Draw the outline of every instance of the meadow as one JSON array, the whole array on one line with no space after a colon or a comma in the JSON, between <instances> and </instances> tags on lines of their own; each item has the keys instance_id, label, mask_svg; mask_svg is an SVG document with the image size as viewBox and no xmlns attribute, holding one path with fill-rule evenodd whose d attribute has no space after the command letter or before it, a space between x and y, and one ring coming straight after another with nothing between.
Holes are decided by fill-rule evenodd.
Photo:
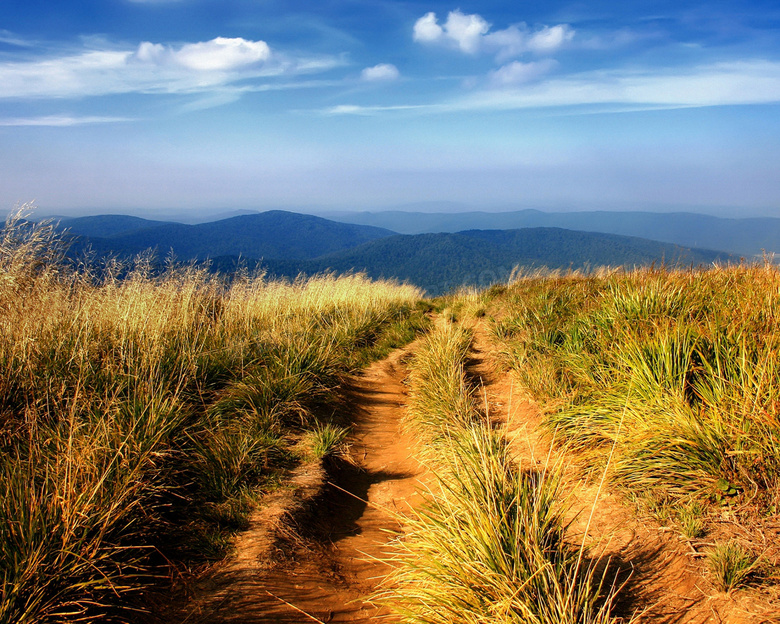
<instances>
[{"instance_id":1,"label":"meadow","mask_svg":"<svg viewBox=\"0 0 780 624\"><path fill-rule=\"evenodd\" d=\"M407 517L391 575L376 597L406 622L445 624L478 622L613 623L617 582L585 545L570 539L565 490L573 465L581 474L601 475L642 513L650 513L691 541L708 534L715 545L708 552L712 585L728 593L758 576L771 577L766 549L753 539L780 506L780 271L772 264L673 270L667 268L519 276L507 284L438 299L436 322L430 327L431 305L416 287L349 274L276 281L244 271L226 279L200 266L169 263L163 271L148 255L132 262L76 265L67 259L61 237L47 224L30 224L17 215L9 219L0 240L0 623L137 621L157 606L167 591L229 554L233 535L247 527L248 514L266 493L285 487L290 471L305 461L325 457L347 437L351 421L343 390L350 375L422 334L408 363L408 426L419 442L418 455L436 478L424 505ZM564 460L522 466L510 448L506 428L492 418L469 363L477 323L492 337L492 354L542 412L542 424ZM740 540L723 531L725 525L741 527Z\"/></svg>"},{"instance_id":2,"label":"meadow","mask_svg":"<svg viewBox=\"0 0 780 624\"><path fill-rule=\"evenodd\" d=\"M417 288L389 282L372 282L360 275L322 276L291 282L272 282L259 275L238 275L229 283L211 276L204 268L170 265L164 272L153 271L147 257L129 266L111 262L95 269L64 264L62 242L49 225L30 225L18 216L10 218L0 238L0 575L0 622L17 623L115 619L134 622L154 600L153 591L227 554L231 534L245 526L247 515L257 497L283 483L285 471L312 454L325 455L350 426L338 394L345 376L409 340L424 325Z\"/></svg>"},{"instance_id":3,"label":"meadow","mask_svg":"<svg viewBox=\"0 0 780 624\"><path fill-rule=\"evenodd\" d=\"M780 270L768 263L689 270L648 269L590 275L527 276L482 295L482 308L497 312L491 328L504 364L515 373L524 390L542 406L544 426L577 461L583 473L603 470L610 456L609 481L646 512L688 539L716 538L707 556L716 586L727 591L743 583L747 576L778 555L762 536L762 524L776 517L780 500L780 333Z\"/></svg>"}]
</instances>

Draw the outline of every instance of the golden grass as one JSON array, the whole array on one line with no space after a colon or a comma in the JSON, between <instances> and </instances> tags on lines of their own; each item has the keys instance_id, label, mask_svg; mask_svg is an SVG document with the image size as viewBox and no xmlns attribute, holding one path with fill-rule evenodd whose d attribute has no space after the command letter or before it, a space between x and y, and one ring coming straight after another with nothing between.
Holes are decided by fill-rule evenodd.
<instances>
[{"instance_id":1,"label":"golden grass","mask_svg":"<svg viewBox=\"0 0 780 624\"><path fill-rule=\"evenodd\" d=\"M775 265L764 264L685 270L650 269L599 276L572 276L523 279L510 286L502 302L507 314L493 326L507 364L516 371L527 389L544 405L547 423L566 443L595 461L603 460L614 442L620 419L624 422L617 446L612 479L637 493L679 502L682 509L693 499L705 504L741 506L756 513L777 507L780 476L780 272Z\"/></svg>"},{"instance_id":2,"label":"golden grass","mask_svg":"<svg viewBox=\"0 0 780 624\"><path fill-rule=\"evenodd\" d=\"M437 327L418 348L410 368L410 415L411 425L427 448L423 455L439 481L424 507L407 520L407 537L400 542L400 553L393 563L396 567L379 599L388 605L407 623L452 624L493 622L500 623L613 623L610 613L615 594L614 587L604 585L605 577L597 578L594 567L582 559L580 549L565 540L564 509L560 503L557 472L549 466L542 471L523 469L512 462L503 432L492 428L464 374L464 364L471 341L470 333L449 323Z\"/></svg>"},{"instance_id":3,"label":"golden grass","mask_svg":"<svg viewBox=\"0 0 780 624\"><path fill-rule=\"evenodd\" d=\"M333 399L343 376L395 344L411 339L422 323L415 305L422 294L415 288L390 282L373 282L360 275L341 277L326 275L285 284L250 275L226 283L197 267L173 267L157 273L148 261L139 260L132 268L109 264L98 276L88 270L76 271L62 262L62 245L50 227L28 224L16 214L0 236L0 624L96 619L109 614L118 621L133 621L132 596L153 582L162 560L156 553L186 562L224 554L225 535L241 527L255 490L271 487L280 470L296 461L295 444L308 431L330 431L330 420L339 418Z\"/></svg>"}]
</instances>

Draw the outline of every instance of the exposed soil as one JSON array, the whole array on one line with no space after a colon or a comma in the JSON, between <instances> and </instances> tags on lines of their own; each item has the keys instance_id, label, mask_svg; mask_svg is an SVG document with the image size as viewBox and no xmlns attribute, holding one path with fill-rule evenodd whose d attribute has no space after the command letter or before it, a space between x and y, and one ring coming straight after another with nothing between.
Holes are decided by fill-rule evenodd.
<instances>
[{"instance_id":1,"label":"exposed soil","mask_svg":"<svg viewBox=\"0 0 780 624\"><path fill-rule=\"evenodd\" d=\"M477 381L481 381L489 415L494 422L507 425L507 434L519 463L530 466L559 462L563 467L572 523L570 537L580 543L587 531L586 543L592 557L599 558L625 582L617 610L626 619L636 615L640 622L672 624L696 624L708 622L751 623L780 622L780 603L775 596L749 589L726 595L715 590L707 580L704 568L702 543L690 543L673 531L661 526L651 518L638 517L636 508L606 486L599 488L602 476L599 472L585 477L556 452L551 452L551 440L539 427L541 416L537 405L525 398L509 373L501 371L494 356L495 348L490 342L484 324L476 325L473 356L469 369Z\"/></svg>"},{"instance_id":2,"label":"exposed soil","mask_svg":"<svg viewBox=\"0 0 780 624\"><path fill-rule=\"evenodd\" d=\"M182 624L344 622L394 622L393 616L368 601L390 569L385 560L392 555L392 541L403 529L400 516L420 502L419 488L430 476L412 456L415 442L401 428L406 397L404 359L413 346L372 365L352 380L347 396L354 409L355 424L349 461L301 466L295 473L290 487L271 496L252 518L250 529L239 537L235 555L200 584L186 609L174 621ZM601 474L583 478L572 466L564 466L566 491L571 508L571 539L587 543L589 556L608 563L608 574L625 581L617 611L625 620L669 624L780 622L780 608L772 597L750 589L727 595L715 591L706 579L699 544L692 544L648 518L638 517L635 507L607 487L600 487ZM483 323L476 326L473 356L466 371L481 387L488 414L497 425L504 425L518 462L527 467L567 461L551 449L551 440L541 431L539 408L521 395L510 374L500 370Z\"/></svg>"},{"instance_id":3,"label":"exposed soil","mask_svg":"<svg viewBox=\"0 0 780 624\"><path fill-rule=\"evenodd\" d=\"M291 487L275 494L252 516L250 529L239 536L235 555L198 586L195 596L175 622L199 624L244 623L358 622L393 621L383 610L367 601L391 568L384 561L391 554L389 545L402 529L398 514L408 511L419 499L417 494L422 468L412 457L413 442L401 429L406 393L402 358L409 350L398 350L385 360L377 362L352 379L346 393L356 419L348 458L329 463L327 472L318 464L303 466L295 473Z\"/></svg>"}]
</instances>

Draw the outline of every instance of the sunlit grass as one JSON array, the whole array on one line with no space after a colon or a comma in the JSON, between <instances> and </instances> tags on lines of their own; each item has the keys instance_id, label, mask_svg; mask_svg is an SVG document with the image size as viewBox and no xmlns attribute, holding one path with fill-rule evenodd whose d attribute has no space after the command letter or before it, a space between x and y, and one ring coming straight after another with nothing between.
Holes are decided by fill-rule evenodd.
<instances>
[{"instance_id":1,"label":"sunlit grass","mask_svg":"<svg viewBox=\"0 0 780 624\"><path fill-rule=\"evenodd\" d=\"M360 275L318 277L287 283L268 281L263 275L238 277L228 284L199 267L171 267L159 274L143 258L131 266L108 265L98 273L62 264L62 246L51 228L13 217L0 234L0 576L0 624L100 618L110 611L113 619L133 621L133 612L121 610L161 572L153 568L160 560L224 555L230 532L242 527L256 491L272 485L279 472L296 461L295 444L310 431L324 433L334 410L333 402L345 375L398 342L410 339L423 324L418 289L389 282L373 282Z\"/></svg>"},{"instance_id":2,"label":"sunlit grass","mask_svg":"<svg viewBox=\"0 0 780 624\"><path fill-rule=\"evenodd\" d=\"M471 341L471 333L448 323L437 326L419 347L410 366L410 424L425 447L422 453L438 480L427 496L427 504L407 520L407 537L400 542L400 553L394 562L396 568L379 597L408 623L442 624L495 622L500 623L591 623L612 622L611 611L616 589L595 573L595 567L581 558L582 550L566 541L566 529L557 473L553 467L527 470L513 462L502 432L493 428L478 407L476 392L463 373Z\"/></svg>"},{"instance_id":3,"label":"sunlit grass","mask_svg":"<svg viewBox=\"0 0 780 624\"><path fill-rule=\"evenodd\" d=\"M529 392L543 404L547 424L568 446L597 462L617 442L612 479L638 493L660 492L674 500L725 504L745 493L758 508L776 506L780 471L780 271L770 264L683 271L651 269L598 277L577 275L521 279L508 288L503 303L507 314L492 326L507 365L514 369ZM622 419L620 440L614 439Z\"/></svg>"}]
</instances>

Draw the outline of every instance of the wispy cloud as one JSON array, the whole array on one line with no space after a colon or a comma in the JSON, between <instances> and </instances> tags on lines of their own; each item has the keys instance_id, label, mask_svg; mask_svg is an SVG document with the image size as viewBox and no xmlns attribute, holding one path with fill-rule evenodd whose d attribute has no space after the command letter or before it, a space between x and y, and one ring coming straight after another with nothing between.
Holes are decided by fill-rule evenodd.
<instances>
[{"instance_id":1,"label":"wispy cloud","mask_svg":"<svg viewBox=\"0 0 780 624\"><path fill-rule=\"evenodd\" d=\"M526 83L536 79L546 74L556 67L558 64L554 59L542 59L544 60L528 62L513 61L494 71L490 72L489 77L490 84L497 87L507 87Z\"/></svg>"},{"instance_id":2,"label":"wispy cloud","mask_svg":"<svg viewBox=\"0 0 780 624\"><path fill-rule=\"evenodd\" d=\"M392 112L411 111L428 114L453 112L580 107L580 112L683 108L780 103L780 62L761 60L746 60L707 65L673 71L608 70L584 72L528 84L527 79L543 69L530 64L509 64L493 73L491 86L454 99L422 105L369 106L341 105L322 111L334 115L368 115Z\"/></svg>"},{"instance_id":3,"label":"wispy cloud","mask_svg":"<svg viewBox=\"0 0 780 624\"><path fill-rule=\"evenodd\" d=\"M692 107L758 104L780 102L780 63L761 60L727 62L676 70L607 70L579 73L517 88L492 89L470 94L451 104L455 109L508 109L619 104L634 106Z\"/></svg>"},{"instance_id":4,"label":"wispy cloud","mask_svg":"<svg viewBox=\"0 0 780 624\"><path fill-rule=\"evenodd\" d=\"M496 55L498 61L502 62L526 53L545 55L554 53L574 38L575 30L567 24L544 26L535 30L530 29L525 23L517 24L501 30L491 31L491 25L479 14L465 14L458 10L448 12L447 18L441 25L435 12L429 12L417 20L413 28L413 40L425 44L436 44L452 47L468 54L484 52Z\"/></svg>"},{"instance_id":5,"label":"wispy cloud","mask_svg":"<svg viewBox=\"0 0 780 624\"><path fill-rule=\"evenodd\" d=\"M7 127L29 127L33 126L54 127L67 127L83 125L126 122L133 121L133 118L121 117L95 116L79 116L57 115L21 118L0 118L0 126Z\"/></svg>"},{"instance_id":6,"label":"wispy cloud","mask_svg":"<svg viewBox=\"0 0 780 624\"><path fill-rule=\"evenodd\" d=\"M240 38L218 37L209 41L184 44L177 47L143 41L135 50L107 49L89 50L45 59L0 63L0 98L76 98L112 94L133 93L201 93L214 91L240 81L281 76L291 76L322 72L342 64L341 60L330 56L298 57L272 51L265 41L251 41Z\"/></svg>"},{"instance_id":7,"label":"wispy cloud","mask_svg":"<svg viewBox=\"0 0 780 624\"><path fill-rule=\"evenodd\" d=\"M413 111L426 111L441 110L443 107L439 105L391 105L385 106L379 105L373 106L351 105L347 104L330 107L319 112L326 115L352 115L365 116L374 115L386 112Z\"/></svg>"},{"instance_id":8,"label":"wispy cloud","mask_svg":"<svg viewBox=\"0 0 780 624\"><path fill-rule=\"evenodd\" d=\"M25 48L29 48L34 47L35 43L18 36L10 31L4 29L0 29L0 43Z\"/></svg>"}]
</instances>

